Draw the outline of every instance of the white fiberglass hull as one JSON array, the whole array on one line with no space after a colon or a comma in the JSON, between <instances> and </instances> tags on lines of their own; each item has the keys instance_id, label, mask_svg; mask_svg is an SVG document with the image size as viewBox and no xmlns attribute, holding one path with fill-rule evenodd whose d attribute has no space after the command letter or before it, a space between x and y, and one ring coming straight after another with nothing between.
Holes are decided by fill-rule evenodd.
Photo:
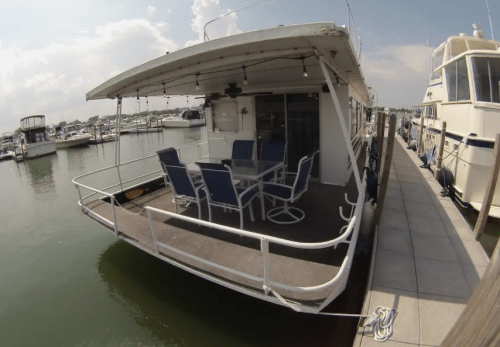
<instances>
[{"instance_id":1,"label":"white fiberglass hull","mask_svg":"<svg viewBox=\"0 0 500 347\"><path fill-rule=\"evenodd\" d=\"M13 159L15 156L14 152L10 151L6 151L8 152L2 153L0 155L0 161Z\"/></svg>"},{"instance_id":2,"label":"white fiberglass hull","mask_svg":"<svg viewBox=\"0 0 500 347\"><path fill-rule=\"evenodd\" d=\"M65 140L56 140L56 143L57 149L86 146L89 144L90 135L86 136L84 136L80 138L76 138Z\"/></svg>"},{"instance_id":3,"label":"white fiberglass hull","mask_svg":"<svg viewBox=\"0 0 500 347\"><path fill-rule=\"evenodd\" d=\"M57 149L55 141L51 140L52 141L47 141L25 145L24 152L25 159L31 159L39 157L50 154L55 153Z\"/></svg>"},{"instance_id":4,"label":"white fiberglass hull","mask_svg":"<svg viewBox=\"0 0 500 347\"><path fill-rule=\"evenodd\" d=\"M190 127L201 126L205 125L205 121L200 119L189 120L175 119L166 119L162 120L162 123L165 128L183 128Z\"/></svg>"}]
</instances>

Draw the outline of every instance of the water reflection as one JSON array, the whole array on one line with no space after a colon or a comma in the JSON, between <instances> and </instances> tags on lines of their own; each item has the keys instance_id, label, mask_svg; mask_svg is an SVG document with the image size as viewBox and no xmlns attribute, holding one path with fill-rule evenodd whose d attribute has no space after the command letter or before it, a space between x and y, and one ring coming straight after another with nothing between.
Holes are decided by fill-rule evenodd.
<instances>
[{"instance_id":1,"label":"water reflection","mask_svg":"<svg viewBox=\"0 0 500 347\"><path fill-rule=\"evenodd\" d=\"M24 161L24 165L26 174L31 180L31 184L36 194L42 194L51 191L55 191L55 184L53 174L53 163L57 163L58 157L55 155L47 156L28 160Z\"/></svg>"},{"instance_id":2,"label":"water reflection","mask_svg":"<svg viewBox=\"0 0 500 347\"><path fill-rule=\"evenodd\" d=\"M174 346L284 346L329 345L334 341L339 345L352 345L352 340L357 328L357 321L294 312L293 310L259 300L225 288L170 265L122 241L118 241L107 249L101 256L98 265L98 270L103 281L107 284L110 297L124 307L131 317L152 337L150 341L140 341L144 344L154 345L155 341ZM361 299L364 293L365 283L351 275L349 280L351 289L345 292L329 307L335 312L359 312L360 307L350 308L345 306L351 303L347 296L355 295L351 290L358 291ZM366 268L368 263L367 258L355 266ZM358 307L363 303L360 299Z\"/></svg>"}]
</instances>

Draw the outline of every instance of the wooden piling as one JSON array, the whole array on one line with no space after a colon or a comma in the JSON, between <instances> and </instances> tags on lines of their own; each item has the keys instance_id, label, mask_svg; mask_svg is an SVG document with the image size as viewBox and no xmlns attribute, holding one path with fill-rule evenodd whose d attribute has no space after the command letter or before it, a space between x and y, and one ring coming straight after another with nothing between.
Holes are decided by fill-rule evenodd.
<instances>
[{"instance_id":1,"label":"wooden piling","mask_svg":"<svg viewBox=\"0 0 500 347\"><path fill-rule=\"evenodd\" d=\"M389 118L389 131L388 136L387 147L385 151L385 156L381 182L379 188L379 195L377 201L377 208L375 213L374 224L379 224L382 212L389 180L389 176L392 163L392 158L394 146L395 137L396 129L396 124L397 118L395 114L391 114Z\"/></svg>"},{"instance_id":2,"label":"wooden piling","mask_svg":"<svg viewBox=\"0 0 500 347\"><path fill-rule=\"evenodd\" d=\"M442 164L444 149L446 134L446 121L443 121L442 124L440 141L438 154L436 158L436 162L435 179L439 180Z\"/></svg>"},{"instance_id":3,"label":"wooden piling","mask_svg":"<svg viewBox=\"0 0 500 347\"><path fill-rule=\"evenodd\" d=\"M407 142L409 146L411 141L411 136L412 126L411 117L409 121L408 133Z\"/></svg>"},{"instance_id":4,"label":"wooden piling","mask_svg":"<svg viewBox=\"0 0 500 347\"><path fill-rule=\"evenodd\" d=\"M401 118L400 133L400 135L403 139L404 137L404 123L405 119L404 114Z\"/></svg>"},{"instance_id":5,"label":"wooden piling","mask_svg":"<svg viewBox=\"0 0 500 347\"><path fill-rule=\"evenodd\" d=\"M500 343L500 310L500 241L496 246L488 266L481 280L475 290L464 310L456 322L443 341L440 347L457 347L461 346L476 347L497 347ZM496 138L498 144L499 134Z\"/></svg>"},{"instance_id":6,"label":"wooden piling","mask_svg":"<svg viewBox=\"0 0 500 347\"><path fill-rule=\"evenodd\" d=\"M488 218L489 211L491 207L492 202L496 187L498 177L499 173L500 163L500 134L497 134L495 138L495 142L493 154L494 154L494 159L491 167L490 168L488 183L486 191L480 213L477 220L474 230L474 235L477 241L482 234Z\"/></svg>"},{"instance_id":7,"label":"wooden piling","mask_svg":"<svg viewBox=\"0 0 500 347\"><path fill-rule=\"evenodd\" d=\"M418 152L417 150L418 155L420 155L424 152L423 149L423 140L424 118L422 114L420 117L420 128L418 144Z\"/></svg>"}]
</instances>

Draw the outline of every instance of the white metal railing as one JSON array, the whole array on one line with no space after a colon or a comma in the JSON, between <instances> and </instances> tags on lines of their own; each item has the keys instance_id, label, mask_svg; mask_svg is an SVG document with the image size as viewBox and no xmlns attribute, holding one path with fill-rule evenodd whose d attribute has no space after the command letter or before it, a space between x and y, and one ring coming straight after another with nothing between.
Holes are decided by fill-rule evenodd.
<instances>
[{"instance_id":1,"label":"white metal railing","mask_svg":"<svg viewBox=\"0 0 500 347\"><path fill-rule=\"evenodd\" d=\"M148 206L144 207L147 212L151 234L157 256L162 257L159 247L164 248L174 253L216 269L254 281L262 283L267 297L268 292L274 288L296 292L316 292L335 285L332 290L332 294L341 282L348 274L345 269L350 269L356 245L361 219L366 187L366 170L362 180L362 189L355 204L346 200L351 206L350 217L345 217L340 206L340 216L349 223L342 228L340 237L327 241L314 243L297 242L244 230L213 223ZM226 232L259 240L261 245L260 249L263 261L263 273L262 277L243 272L227 266L221 265L178 249L158 241L153 217L155 213ZM338 246L341 242L349 245L348 251L339 271L331 280L319 285L308 287L293 286L271 280L269 276L270 259L269 254L269 243L272 243L289 247L303 249L321 249ZM317 310L318 312L329 303L330 295ZM286 304L299 311L304 310L291 302ZM368 166L369 157L367 148L365 166ZM350 235L351 239L347 240Z\"/></svg>"}]
</instances>

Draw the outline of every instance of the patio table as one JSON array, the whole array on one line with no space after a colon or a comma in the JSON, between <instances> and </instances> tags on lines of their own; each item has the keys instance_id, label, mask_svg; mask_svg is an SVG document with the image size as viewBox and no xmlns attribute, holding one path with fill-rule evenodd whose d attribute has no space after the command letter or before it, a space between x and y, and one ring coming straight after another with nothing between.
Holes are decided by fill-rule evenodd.
<instances>
[{"instance_id":1,"label":"patio table","mask_svg":"<svg viewBox=\"0 0 500 347\"><path fill-rule=\"evenodd\" d=\"M254 160L247 160L233 159L230 168L234 179L255 181L259 182L259 188L261 203L262 220L265 220L265 212L262 177L274 171L276 177L276 172L284 166L282 162ZM226 158L205 158L196 161L203 163L215 163L219 164ZM188 171L192 173L200 173L199 167L194 163L189 163L187 166Z\"/></svg>"}]
</instances>

